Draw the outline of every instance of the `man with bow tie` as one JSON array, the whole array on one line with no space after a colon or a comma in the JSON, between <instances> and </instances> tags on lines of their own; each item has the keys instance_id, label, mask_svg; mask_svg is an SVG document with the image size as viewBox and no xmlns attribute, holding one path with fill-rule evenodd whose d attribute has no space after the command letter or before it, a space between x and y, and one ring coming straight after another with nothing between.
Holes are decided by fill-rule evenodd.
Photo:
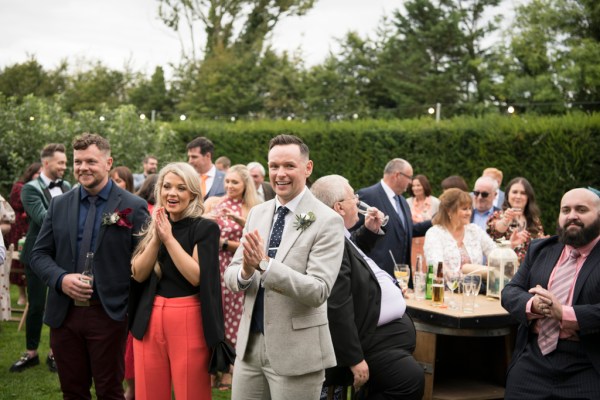
<instances>
[{"instance_id":1,"label":"man with bow tie","mask_svg":"<svg viewBox=\"0 0 600 400\"><path fill-rule=\"evenodd\" d=\"M21 193L21 200L29 221L29 227L20 257L21 262L25 265L25 271L27 279L27 290L29 306L26 319L26 351L19 360L10 367L10 372L20 372L28 368L39 364L39 357L37 351L39 345L43 321L43 317L47 291L47 287L32 271L30 267L30 256L52 198L60 195L72 188L68 182L62 180L67 167L67 158L65 152L65 145L52 143L45 146L41 152L42 169L39 177L25 184ZM51 349L46 361L49 370L56 373L56 366Z\"/></svg>"}]
</instances>

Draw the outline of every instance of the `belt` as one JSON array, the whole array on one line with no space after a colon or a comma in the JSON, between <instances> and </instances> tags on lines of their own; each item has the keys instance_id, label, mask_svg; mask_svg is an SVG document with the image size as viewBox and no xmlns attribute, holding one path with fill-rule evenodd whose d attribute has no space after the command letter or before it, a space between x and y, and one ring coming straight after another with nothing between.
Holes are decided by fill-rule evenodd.
<instances>
[{"instance_id":1,"label":"belt","mask_svg":"<svg viewBox=\"0 0 600 400\"><path fill-rule=\"evenodd\" d=\"M74 305L78 307L97 306L102 304L100 300L92 299L89 300L84 302L80 302L76 301L75 300Z\"/></svg>"}]
</instances>

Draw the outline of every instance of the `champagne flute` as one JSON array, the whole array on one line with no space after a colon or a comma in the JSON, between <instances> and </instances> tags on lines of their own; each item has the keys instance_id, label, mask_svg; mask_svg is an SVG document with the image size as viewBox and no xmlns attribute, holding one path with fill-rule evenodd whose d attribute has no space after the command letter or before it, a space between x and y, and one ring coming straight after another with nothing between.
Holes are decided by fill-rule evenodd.
<instances>
[{"instance_id":1,"label":"champagne flute","mask_svg":"<svg viewBox=\"0 0 600 400\"><path fill-rule=\"evenodd\" d=\"M398 281L402 290L405 290L408 286L408 282L410 274L410 270L408 265L406 264L396 264L394 267L394 275L395 277Z\"/></svg>"},{"instance_id":2,"label":"champagne flute","mask_svg":"<svg viewBox=\"0 0 600 400\"><path fill-rule=\"evenodd\" d=\"M358 212L363 215L365 216L374 209L374 208L369 205L363 201L359 201L358 204ZM384 214L383 212L379 211L379 217L382 221L381 225L382 227L386 225L387 224L389 220L389 216Z\"/></svg>"},{"instance_id":3,"label":"champagne flute","mask_svg":"<svg viewBox=\"0 0 600 400\"><path fill-rule=\"evenodd\" d=\"M457 271L448 268L445 272L445 277L446 283L451 292L451 298L449 302L449 308L453 309L457 309L458 307L454 297L454 292L458 287L459 283L459 279L460 273Z\"/></svg>"}]
</instances>

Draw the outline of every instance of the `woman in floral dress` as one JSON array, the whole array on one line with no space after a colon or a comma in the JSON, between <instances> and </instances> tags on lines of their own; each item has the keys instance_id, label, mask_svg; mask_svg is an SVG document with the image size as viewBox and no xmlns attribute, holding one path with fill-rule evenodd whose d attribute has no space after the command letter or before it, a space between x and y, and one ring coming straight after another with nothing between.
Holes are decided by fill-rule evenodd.
<instances>
[{"instance_id":1,"label":"woman in floral dress","mask_svg":"<svg viewBox=\"0 0 600 400\"><path fill-rule=\"evenodd\" d=\"M496 211L489 219L487 223L487 233L494 239L504 238L507 239L511 236L512 231L516 229L525 233L526 240L514 248L520 264L522 262L527 252L531 240L545 236L540 218L540 210L536 203L534 190L529 182L524 177L518 177L511 180L507 185L505 191L506 195L501 211Z\"/></svg>"},{"instance_id":2,"label":"woman in floral dress","mask_svg":"<svg viewBox=\"0 0 600 400\"><path fill-rule=\"evenodd\" d=\"M240 243L247 215L252 207L260 202L251 176L245 165L234 165L228 171L224 179L225 195L221 197L212 197L207 199L205 203L205 216L214 219L218 224L221 230L219 258L222 290L222 302L224 310L225 335L228 340L235 345L237 338L237 333L242 313L244 292L233 293L224 285L223 278L224 271L229 265L234 254ZM231 374L223 374L219 387L224 390L230 388L231 382Z\"/></svg>"}]
</instances>

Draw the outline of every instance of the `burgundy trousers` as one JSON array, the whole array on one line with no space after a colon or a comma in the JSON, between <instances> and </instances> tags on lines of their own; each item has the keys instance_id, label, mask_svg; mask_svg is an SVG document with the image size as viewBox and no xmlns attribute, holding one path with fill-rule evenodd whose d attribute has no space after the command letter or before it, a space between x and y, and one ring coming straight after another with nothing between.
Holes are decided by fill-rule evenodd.
<instances>
[{"instance_id":1,"label":"burgundy trousers","mask_svg":"<svg viewBox=\"0 0 600 400\"><path fill-rule=\"evenodd\" d=\"M124 355L127 332L127 321L116 321L108 317L101 304L85 307L72 306L60 328L51 328L50 335L50 341L56 361L61 388L64 399L91 399L90 389L93 381L98 399L108 399L123 400L124 396L122 383L124 378Z\"/></svg>"}]
</instances>

